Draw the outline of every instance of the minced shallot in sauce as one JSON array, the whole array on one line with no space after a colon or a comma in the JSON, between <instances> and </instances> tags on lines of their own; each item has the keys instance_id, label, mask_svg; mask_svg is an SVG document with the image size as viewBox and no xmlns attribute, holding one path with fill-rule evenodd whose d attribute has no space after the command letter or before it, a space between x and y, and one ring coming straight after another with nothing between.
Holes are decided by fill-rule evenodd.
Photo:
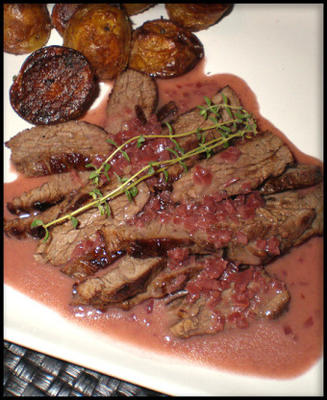
<instances>
[{"instance_id":1,"label":"minced shallot in sauce","mask_svg":"<svg viewBox=\"0 0 327 400\"><path fill-rule=\"evenodd\" d=\"M180 357L202 364L237 372L269 377L282 378L292 377L304 372L315 363L322 353L323 331L323 242L321 237L315 237L269 264L266 269L272 276L285 282L291 295L291 300L287 310L277 320L258 320L245 329L239 328L223 331L218 334L179 339L172 336L167 327L169 323L164 304L162 300L150 300L136 306L127 312L113 307L105 313L83 307L72 309L69 305L71 297L73 280L50 265L41 265L34 260L33 255L36 245L34 240L21 241L4 237L4 282L34 299L54 309L76 323L106 333L137 346ZM257 119L259 130L263 131L268 129L284 139L298 161L304 163L312 163L322 166L321 162L305 155L297 150L271 123L260 116L256 98L244 81L235 76L226 74L205 76L200 66L186 75L175 79L158 81L161 105L172 99L178 104L181 113L203 102L203 96L211 96L228 84L236 91L244 108L253 113ZM205 220L221 214L213 209L214 200L207 196L191 217L192 221L183 218L183 209L174 215L168 211L162 214L163 221L173 218L192 228L196 224L205 229ZM19 176L15 182L4 184L4 203L32 187L44 182L46 178L37 178L27 179ZM259 201L253 194L251 207L246 208L245 200L241 198L224 202L225 211L232 217L234 206L233 201L238 201L237 206L244 206L244 212L252 213ZM104 120L105 101L98 108L89 112L83 119L103 126ZM196 167L193 178L195 184L211 184L211 171ZM170 251L169 264L170 268L175 268L188 255L185 249ZM270 251L278 252L278 243L257 243L258 246L269 247ZM231 162L237 159L238 155L232 148L224 154ZM229 241L229 232L220 232L219 241ZM146 159L153 157L153 149L149 148L143 155ZM117 172L123 165L125 160L121 156L117 161ZM237 239L242 243L247 238L240 232ZM158 150L166 143L158 141ZM217 232L208 237L215 241ZM129 149L129 155L133 156L133 145ZM5 208L4 217L10 215ZM152 210L160 207L159 201ZM136 154L135 166L139 161ZM152 126L154 133L156 128L154 123ZM126 132L127 138L132 130Z\"/></svg>"}]
</instances>

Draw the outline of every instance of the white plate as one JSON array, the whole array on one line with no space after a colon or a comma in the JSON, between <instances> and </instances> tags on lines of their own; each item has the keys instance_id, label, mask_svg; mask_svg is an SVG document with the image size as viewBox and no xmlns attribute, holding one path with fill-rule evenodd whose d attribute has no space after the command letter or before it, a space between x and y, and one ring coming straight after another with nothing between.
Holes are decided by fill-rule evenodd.
<instances>
[{"instance_id":1,"label":"white plate","mask_svg":"<svg viewBox=\"0 0 327 400\"><path fill-rule=\"evenodd\" d=\"M230 73L242 78L257 96L261 115L270 121L304 152L322 160L323 121L323 4L237 4L230 15L214 26L197 34L204 45L207 59L206 73ZM108 337L74 325L47 308L5 285L4 298L4 338L30 348L145 387L172 395L323 395L322 359L304 374L296 378L283 380L250 377L227 373L147 352L115 342ZM26 56L16 56L4 53L4 139L7 140L18 132L30 126L15 114L10 105L8 93L13 75L17 74ZM132 18L136 27L146 20L167 16L161 3L144 13ZM4 149L5 182L11 181L16 177L9 173L9 151ZM60 37L54 29L48 44L63 44Z\"/></svg>"}]
</instances>

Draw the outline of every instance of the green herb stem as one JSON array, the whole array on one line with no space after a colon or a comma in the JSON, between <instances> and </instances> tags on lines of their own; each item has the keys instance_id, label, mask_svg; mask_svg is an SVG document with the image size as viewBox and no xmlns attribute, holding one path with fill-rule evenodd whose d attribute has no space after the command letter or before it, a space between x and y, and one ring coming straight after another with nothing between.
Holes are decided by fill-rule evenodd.
<instances>
[{"instance_id":1,"label":"green herb stem","mask_svg":"<svg viewBox=\"0 0 327 400\"><path fill-rule=\"evenodd\" d=\"M45 230L47 239L49 235L48 227L71 220L75 229L78 225L78 221L75 217L91 208L96 207L103 211L103 203L108 209L108 201L113 199L125 192L131 201L138 191L129 191L134 188L140 183L154 174L163 172L167 181L168 175L167 169L174 164L179 163L187 170L184 160L204 152L210 157L211 151L218 146L225 146L230 141L235 138L242 138L247 132L257 133L255 122L251 120L251 115L244 110L241 106L231 106L227 104L227 99L224 97L224 104L211 104L209 99L205 99L208 107L200 106L200 114L204 116L204 120L208 119L208 110L218 116L218 109L222 107L227 110L229 115L231 115L231 119L219 122L216 118L212 118L214 124L206 127L194 129L192 131L174 134L171 125L167 123L169 134L141 135L135 136L129 139L119 146L109 138L108 142L115 145L117 147L98 168L91 164L88 165L95 169L89 176L97 187L100 174L103 168L105 176L108 177L107 173L110 167L109 162L119 151L130 161L128 156L124 154L123 148L134 141L141 145L147 139L169 138L174 144L177 150L166 148L176 157L163 161L154 161L144 166L129 178L119 178L120 184L117 188L104 195L97 189L90 193L93 200L72 212L50 222L45 224L40 220L35 220L31 226L42 226ZM174 138L180 138L192 135L196 134L199 141L199 145L190 151L186 152L181 148ZM215 129L221 136L206 142L203 133ZM235 127L237 123L242 124L244 128L233 133L231 129L228 125ZM230 109L241 110L237 114L236 120L231 113ZM108 211L107 215L112 215Z\"/></svg>"}]
</instances>

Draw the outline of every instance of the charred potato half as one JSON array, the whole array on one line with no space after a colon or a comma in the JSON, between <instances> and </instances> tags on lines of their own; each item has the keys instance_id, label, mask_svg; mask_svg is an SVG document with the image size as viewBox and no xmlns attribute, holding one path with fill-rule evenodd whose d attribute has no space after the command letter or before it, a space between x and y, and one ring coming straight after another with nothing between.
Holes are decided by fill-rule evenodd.
<instances>
[{"instance_id":1,"label":"charred potato half","mask_svg":"<svg viewBox=\"0 0 327 400\"><path fill-rule=\"evenodd\" d=\"M147 74L153 77L160 78L170 78L179 76L189 71L203 58L204 54L203 45L196 36L180 27L171 21L164 19L159 19L146 22L140 27L133 32L132 45L129 64L130 68Z\"/></svg>"},{"instance_id":2,"label":"charred potato half","mask_svg":"<svg viewBox=\"0 0 327 400\"><path fill-rule=\"evenodd\" d=\"M85 57L79 52L73 49L60 46L46 46L37 50L28 56L23 64L10 89L9 95L11 105L18 115L25 120L35 125L45 125L59 123L79 118L86 112L98 93L98 87L92 67Z\"/></svg>"},{"instance_id":3,"label":"charred potato half","mask_svg":"<svg viewBox=\"0 0 327 400\"><path fill-rule=\"evenodd\" d=\"M4 5L3 13L4 23L4 37L3 41L4 45L4 51L10 53L18 55L30 53L46 45L49 39L51 31L51 25L50 16L46 4L21 4L9 3Z\"/></svg>"},{"instance_id":4,"label":"charred potato half","mask_svg":"<svg viewBox=\"0 0 327 400\"><path fill-rule=\"evenodd\" d=\"M118 74L126 68L130 51L131 39L131 24L125 12L117 7L107 4L86 4L77 9L69 21L64 34L64 46L72 48L79 51L84 54L94 68L99 79L104 80L114 79Z\"/></svg>"},{"instance_id":5,"label":"charred potato half","mask_svg":"<svg viewBox=\"0 0 327 400\"><path fill-rule=\"evenodd\" d=\"M231 4L225 3L218 4L216 3L208 3L210 4L198 3L195 4L191 3L165 3L166 10L170 19L174 22L188 30L194 32L206 29L210 26L218 22L231 8Z\"/></svg>"},{"instance_id":6,"label":"charred potato half","mask_svg":"<svg viewBox=\"0 0 327 400\"><path fill-rule=\"evenodd\" d=\"M82 4L62 3L58 3L56 4L55 4L52 10L51 16L51 20L53 27L57 30L59 34L63 37L67 25L71 17Z\"/></svg>"}]
</instances>

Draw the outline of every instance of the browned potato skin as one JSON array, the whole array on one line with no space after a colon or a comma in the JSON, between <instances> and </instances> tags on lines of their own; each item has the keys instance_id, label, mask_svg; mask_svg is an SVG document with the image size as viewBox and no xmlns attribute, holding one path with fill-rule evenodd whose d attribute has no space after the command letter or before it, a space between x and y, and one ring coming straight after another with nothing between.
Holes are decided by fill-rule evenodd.
<instances>
[{"instance_id":1,"label":"browned potato skin","mask_svg":"<svg viewBox=\"0 0 327 400\"><path fill-rule=\"evenodd\" d=\"M87 4L80 7L73 15L69 21L64 34L64 46L70 47L79 51L84 54L95 70L97 75L100 80L109 80L113 79L122 71L126 68L130 51L131 41L131 24L125 12L117 7L102 3L100 4Z\"/></svg>"},{"instance_id":2,"label":"browned potato skin","mask_svg":"<svg viewBox=\"0 0 327 400\"><path fill-rule=\"evenodd\" d=\"M3 40L5 52L18 55L30 53L44 46L48 42L51 31L51 25L50 16L46 4L4 4L4 40Z\"/></svg>"},{"instance_id":3,"label":"browned potato skin","mask_svg":"<svg viewBox=\"0 0 327 400\"><path fill-rule=\"evenodd\" d=\"M128 16L130 16L138 14L145 11L146 10L153 6L156 3L122 3L123 6Z\"/></svg>"},{"instance_id":4,"label":"browned potato skin","mask_svg":"<svg viewBox=\"0 0 327 400\"><path fill-rule=\"evenodd\" d=\"M30 54L25 60L18 74L15 78L10 88L9 95L11 105L20 117L35 125L46 125L59 123L79 118L86 112L98 94L98 87L93 69L84 55L73 49L61 46L54 45L52 46L45 46Z\"/></svg>"},{"instance_id":5,"label":"browned potato skin","mask_svg":"<svg viewBox=\"0 0 327 400\"><path fill-rule=\"evenodd\" d=\"M166 3L165 7L169 17L172 21L192 32L195 32L206 29L212 25L216 23L230 10L232 6L231 4L223 3L219 4L215 3L203 4L205 3Z\"/></svg>"},{"instance_id":6,"label":"browned potato skin","mask_svg":"<svg viewBox=\"0 0 327 400\"><path fill-rule=\"evenodd\" d=\"M170 78L179 76L189 71L203 58L204 54L203 45L196 36L180 27L171 21L163 19L152 20L146 22L133 32L132 45L129 64L129 68L143 72L153 77L160 78Z\"/></svg>"},{"instance_id":7,"label":"browned potato skin","mask_svg":"<svg viewBox=\"0 0 327 400\"><path fill-rule=\"evenodd\" d=\"M64 32L69 21L72 16L76 11L82 4L62 3L58 3L56 4L55 4L52 10L51 17L51 21L53 26L63 38Z\"/></svg>"}]
</instances>

